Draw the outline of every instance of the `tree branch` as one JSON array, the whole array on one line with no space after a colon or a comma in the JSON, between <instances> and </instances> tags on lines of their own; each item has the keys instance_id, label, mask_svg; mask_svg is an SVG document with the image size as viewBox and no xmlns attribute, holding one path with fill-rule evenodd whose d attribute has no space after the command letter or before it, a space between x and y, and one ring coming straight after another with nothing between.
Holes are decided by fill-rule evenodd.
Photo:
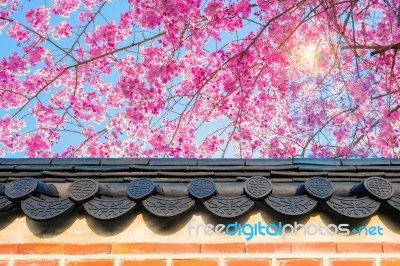
<instances>
[{"instance_id":1,"label":"tree branch","mask_svg":"<svg viewBox=\"0 0 400 266\"><path fill-rule=\"evenodd\" d=\"M365 50L374 50L372 51L371 51L370 55L373 56L377 54L381 54L389 50L399 50L400 48L400 42L397 43L388 45L359 45L343 46L342 49L346 50L346 49Z\"/></svg>"}]
</instances>

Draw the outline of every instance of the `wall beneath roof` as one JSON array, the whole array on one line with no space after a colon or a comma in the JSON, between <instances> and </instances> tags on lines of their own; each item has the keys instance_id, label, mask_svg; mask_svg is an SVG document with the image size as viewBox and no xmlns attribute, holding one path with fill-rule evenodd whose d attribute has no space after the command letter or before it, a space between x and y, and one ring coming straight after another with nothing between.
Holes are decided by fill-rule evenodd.
<instances>
[{"instance_id":1,"label":"wall beneath roof","mask_svg":"<svg viewBox=\"0 0 400 266\"><path fill-rule=\"evenodd\" d=\"M230 266L287 265L316 265L349 266L353 265L400 266L400 227L395 213L380 211L379 215L359 222L341 220L329 213L316 212L313 216L299 219L288 219L256 207L249 216L238 220L240 224L271 223L301 223L307 225L320 225L349 223L349 228L359 228L359 226L382 226L383 235L368 236L363 233L346 236L305 236L301 229L296 236L287 236L285 240L280 236L257 236L246 242L246 236L213 235L208 237L204 232L196 237L194 229L189 236L189 225L229 223L235 222L218 219L199 209L174 219L163 219L155 218L145 212L132 213L123 219L114 221L100 222L93 219L80 210L75 210L66 217L49 222L34 222L17 211L0 214L0 266L49 265L85 266L90 265L96 266L165 265L179 266L184 265L219 266L226 265Z\"/></svg>"}]
</instances>

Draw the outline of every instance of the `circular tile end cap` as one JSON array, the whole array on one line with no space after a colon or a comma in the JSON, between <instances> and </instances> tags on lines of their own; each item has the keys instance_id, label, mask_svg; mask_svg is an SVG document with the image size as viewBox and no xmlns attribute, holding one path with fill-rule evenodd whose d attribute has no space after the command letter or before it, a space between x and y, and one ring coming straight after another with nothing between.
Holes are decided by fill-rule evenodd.
<instances>
[{"instance_id":1,"label":"circular tile end cap","mask_svg":"<svg viewBox=\"0 0 400 266\"><path fill-rule=\"evenodd\" d=\"M273 186L272 185L271 181L266 178L262 176L253 176L245 181L244 186L244 192L250 197L255 200L260 200L266 198L272 191Z\"/></svg>"},{"instance_id":2,"label":"circular tile end cap","mask_svg":"<svg viewBox=\"0 0 400 266\"><path fill-rule=\"evenodd\" d=\"M135 180L130 183L127 189L127 193L130 198L135 201L139 201L144 199L150 196L155 192L156 186L152 180L147 178L140 178Z\"/></svg>"},{"instance_id":3,"label":"circular tile end cap","mask_svg":"<svg viewBox=\"0 0 400 266\"><path fill-rule=\"evenodd\" d=\"M326 200L330 198L333 194L333 184L328 180L322 177L311 177L306 180L305 184L305 188L308 194L313 197L320 200Z\"/></svg>"},{"instance_id":4,"label":"circular tile end cap","mask_svg":"<svg viewBox=\"0 0 400 266\"><path fill-rule=\"evenodd\" d=\"M188 192L190 196L196 200L203 202L215 195L217 191L215 183L211 180L206 178L198 178L192 181L191 181L188 187Z\"/></svg>"},{"instance_id":5,"label":"circular tile end cap","mask_svg":"<svg viewBox=\"0 0 400 266\"><path fill-rule=\"evenodd\" d=\"M99 189L99 184L95 180L87 179L84 179L76 181L71 185L69 195L70 199L76 203L80 204L88 201L94 197L97 193Z\"/></svg>"},{"instance_id":6,"label":"circular tile end cap","mask_svg":"<svg viewBox=\"0 0 400 266\"><path fill-rule=\"evenodd\" d=\"M23 200L23 199L27 198L32 195L35 191L38 185L38 180L32 178L26 177L28 178L23 178L19 180L14 181L7 185L5 190L5 194L10 200L15 201Z\"/></svg>"},{"instance_id":7,"label":"circular tile end cap","mask_svg":"<svg viewBox=\"0 0 400 266\"><path fill-rule=\"evenodd\" d=\"M373 196L381 200L386 200L390 198L394 195L394 191L393 186L390 181L380 177L370 177L364 181L364 185L367 191Z\"/></svg>"}]
</instances>

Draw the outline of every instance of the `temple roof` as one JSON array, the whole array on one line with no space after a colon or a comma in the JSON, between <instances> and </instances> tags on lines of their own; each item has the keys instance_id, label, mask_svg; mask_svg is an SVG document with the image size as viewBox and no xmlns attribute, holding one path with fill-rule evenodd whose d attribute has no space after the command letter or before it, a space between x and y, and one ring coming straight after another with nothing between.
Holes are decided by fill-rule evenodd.
<instances>
[{"instance_id":1,"label":"temple roof","mask_svg":"<svg viewBox=\"0 0 400 266\"><path fill-rule=\"evenodd\" d=\"M67 214L77 208L83 208L92 217L103 220L116 219L132 212L148 212L158 217L171 218L189 211L193 206L198 206L219 217L232 219L247 213L257 204L265 206L266 211L271 211L292 217L307 215L320 208L324 208L339 216L356 219L366 218L375 214L383 205L400 212L400 159L309 159L305 158L291 159L187 159L131 158L108 159L104 158L80 158L74 159L44 158L42 159L0 159L0 211L8 211L19 207L27 217L36 220L51 220Z\"/></svg>"}]
</instances>

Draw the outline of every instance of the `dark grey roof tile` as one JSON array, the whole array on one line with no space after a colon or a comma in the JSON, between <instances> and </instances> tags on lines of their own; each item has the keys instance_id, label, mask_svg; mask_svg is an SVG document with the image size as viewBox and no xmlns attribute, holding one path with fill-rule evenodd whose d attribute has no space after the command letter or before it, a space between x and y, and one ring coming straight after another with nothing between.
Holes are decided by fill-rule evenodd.
<instances>
[{"instance_id":1,"label":"dark grey roof tile","mask_svg":"<svg viewBox=\"0 0 400 266\"><path fill-rule=\"evenodd\" d=\"M50 183L65 183L67 181L66 178L54 177L55 178L49 177L41 177L37 178L37 179L43 182Z\"/></svg>"},{"instance_id":2,"label":"dark grey roof tile","mask_svg":"<svg viewBox=\"0 0 400 266\"><path fill-rule=\"evenodd\" d=\"M217 166L219 165L211 166L206 165L202 166L188 166L186 170L189 171L243 171L243 167L245 166L227 166L223 165Z\"/></svg>"},{"instance_id":3,"label":"dark grey roof tile","mask_svg":"<svg viewBox=\"0 0 400 266\"><path fill-rule=\"evenodd\" d=\"M149 162L149 165L160 165L165 166L169 165L182 166L192 166L197 165L197 163L198 159L192 158L151 158Z\"/></svg>"},{"instance_id":4,"label":"dark grey roof tile","mask_svg":"<svg viewBox=\"0 0 400 266\"><path fill-rule=\"evenodd\" d=\"M400 177L400 172L386 172L385 175L385 177L390 178L395 178Z\"/></svg>"},{"instance_id":5,"label":"dark grey roof tile","mask_svg":"<svg viewBox=\"0 0 400 266\"><path fill-rule=\"evenodd\" d=\"M71 177L89 178L93 178L98 177L101 175L101 172L73 172L75 173L67 172L49 171L42 171L43 175L49 176L53 176L66 177L64 178Z\"/></svg>"},{"instance_id":6,"label":"dark grey roof tile","mask_svg":"<svg viewBox=\"0 0 400 266\"><path fill-rule=\"evenodd\" d=\"M29 164L27 165L39 164L48 165L53 160L50 158L3 158L2 160L2 164L5 165L12 165Z\"/></svg>"},{"instance_id":7,"label":"dark grey roof tile","mask_svg":"<svg viewBox=\"0 0 400 266\"><path fill-rule=\"evenodd\" d=\"M350 181L353 182L361 182L365 180L365 178L361 178L353 177L355 178L350 178Z\"/></svg>"},{"instance_id":8,"label":"dark grey roof tile","mask_svg":"<svg viewBox=\"0 0 400 266\"><path fill-rule=\"evenodd\" d=\"M177 177L158 177L156 178L152 178L153 182L161 184L159 183L179 183L181 182L181 178Z\"/></svg>"},{"instance_id":9,"label":"dark grey roof tile","mask_svg":"<svg viewBox=\"0 0 400 266\"><path fill-rule=\"evenodd\" d=\"M323 171L317 172L304 172L286 171L271 171L271 176L279 176L298 177L303 177L322 176L327 176L328 173Z\"/></svg>"},{"instance_id":10,"label":"dark grey roof tile","mask_svg":"<svg viewBox=\"0 0 400 266\"><path fill-rule=\"evenodd\" d=\"M159 170L158 175L167 176L177 176L181 177L182 176L193 177L210 176L214 176L215 173L210 171L204 172L174 172L160 171Z\"/></svg>"},{"instance_id":11,"label":"dark grey roof tile","mask_svg":"<svg viewBox=\"0 0 400 266\"><path fill-rule=\"evenodd\" d=\"M103 172L122 171L127 171L131 168L127 165L94 165L82 166L78 165L73 168L77 171L99 172Z\"/></svg>"},{"instance_id":12,"label":"dark grey roof tile","mask_svg":"<svg viewBox=\"0 0 400 266\"><path fill-rule=\"evenodd\" d=\"M293 163L296 164L301 164L320 165L324 165L339 166L342 164L340 159L335 159L325 158L327 159L321 158L293 158Z\"/></svg>"},{"instance_id":13,"label":"dark grey roof tile","mask_svg":"<svg viewBox=\"0 0 400 266\"><path fill-rule=\"evenodd\" d=\"M252 166L243 166L243 170L246 171L270 171L287 170L298 170L299 167L296 165L259 165L256 165Z\"/></svg>"},{"instance_id":14,"label":"dark grey roof tile","mask_svg":"<svg viewBox=\"0 0 400 266\"><path fill-rule=\"evenodd\" d=\"M0 177L8 177L14 172L0 172Z\"/></svg>"},{"instance_id":15,"label":"dark grey roof tile","mask_svg":"<svg viewBox=\"0 0 400 266\"><path fill-rule=\"evenodd\" d=\"M101 160L100 165L147 165L149 161L149 159L147 158L104 158L102 159Z\"/></svg>"},{"instance_id":16,"label":"dark grey roof tile","mask_svg":"<svg viewBox=\"0 0 400 266\"><path fill-rule=\"evenodd\" d=\"M34 179L47 183L64 183L66 182L66 178L58 178L60 177L54 178L48 178L40 176L41 177L34 177ZM22 177L13 176L15 177L11 177L7 180L10 182L18 180L25 177L26 176L20 176Z\"/></svg>"},{"instance_id":17,"label":"dark grey roof tile","mask_svg":"<svg viewBox=\"0 0 400 266\"><path fill-rule=\"evenodd\" d=\"M134 176L130 177L131 176L124 176L123 180L125 181L123 182L129 182L137 179L141 177Z\"/></svg>"},{"instance_id":18,"label":"dark grey roof tile","mask_svg":"<svg viewBox=\"0 0 400 266\"><path fill-rule=\"evenodd\" d=\"M332 182L348 182L352 179L349 177L331 177L328 172L328 176L327 179Z\"/></svg>"},{"instance_id":19,"label":"dark grey roof tile","mask_svg":"<svg viewBox=\"0 0 400 266\"><path fill-rule=\"evenodd\" d=\"M292 181L295 182L304 182L309 178L307 177L294 177Z\"/></svg>"},{"instance_id":20,"label":"dark grey roof tile","mask_svg":"<svg viewBox=\"0 0 400 266\"><path fill-rule=\"evenodd\" d=\"M215 172L215 176L231 176L244 177L259 176L263 176L267 177L270 176L270 172Z\"/></svg>"},{"instance_id":21,"label":"dark grey roof tile","mask_svg":"<svg viewBox=\"0 0 400 266\"><path fill-rule=\"evenodd\" d=\"M92 178L96 181L102 183L115 183L124 182L124 179L122 178L110 178L94 177L90 177ZM66 180L69 182L73 182L83 179L80 177L68 177ZM89 178L88 176L87 178Z\"/></svg>"},{"instance_id":22,"label":"dark grey roof tile","mask_svg":"<svg viewBox=\"0 0 400 266\"><path fill-rule=\"evenodd\" d=\"M151 171L186 171L188 166L178 166L180 165L175 166L171 166L153 165L130 165L130 167L129 168L134 170Z\"/></svg>"},{"instance_id":23,"label":"dark grey roof tile","mask_svg":"<svg viewBox=\"0 0 400 266\"><path fill-rule=\"evenodd\" d=\"M0 165L0 171L6 171L15 170L13 169L17 166L15 165Z\"/></svg>"},{"instance_id":24,"label":"dark grey roof tile","mask_svg":"<svg viewBox=\"0 0 400 266\"><path fill-rule=\"evenodd\" d=\"M101 176L113 177L112 176L118 177L122 176L123 177L136 176L134 177L147 176L157 176L158 174L158 172L152 171L154 172L147 171L149 172L107 172L101 173Z\"/></svg>"},{"instance_id":25,"label":"dark grey roof tile","mask_svg":"<svg viewBox=\"0 0 400 266\"><path fill-rule=\"evenodd\" d=\"M124 182L124 178L123 177L117 178L111 178L99 177L101 178L96 178L96 181L103 183L119 183Z\"/></svg>"},{"instance_id":26,"label":"dark grey roof tile","mask_svg":"<svg viewBox=\"0 0 400 266\"><path fill-rule=\"evenodd\" d=\"M395 166L391 165L389 166L356 166L359 171L391 171L389 172L396 171L400 171L400 166Z\"/></svg>"},{"instance_id":27,"label":"dark grey roof tile","mask_svg":"<svg viewBox=\"0 0 400 266\"><path fill-rule=\"evenodd\" d=\"M342 165L356 165L354 166L363 165L389 165L391 164L390 159L386 158L368 158L364 159L342 159Z\"/></svg>"},{"instance_id":28,"label":"dark grey roof tile","mask_svg":"<svg viewBox=\"0 0 400 266\"><path fill-rule=\"evenodd\" d=\"M237 178L236 177L232 178L228 177L224 178L215 177L211 178L213 182L236 182L237 180Z\"/></svg>"},{"instance_id":29,"label":"dark grey roof tile","mask_svg":"<svg viewBox=\"0 0 400 266\"><path fill-rule=\"evenodd\" d=\"M338 177L357 178L364 178L374 176L385 176L385 173L383 172L352 172L354 173L348 172L328 172L328 177Z\"/></svg>"},{"instance_id":30,"label":"dark grey roof tile","mask_svg":"<svg viewBox=\"0 0 400 266\"><path fill-rule=\"evenodd\" d=\"M273 177L268 179L273 183L285 183L294 181L291 179L293 178L287 177L288 178L277 177Z\"/></svg>"},{"instance_id":31,"label":"dark grey roof tile","mask_svg":"<svg viewBox=\"0 0 400 266\"><path fill-rule=\"evenodd\" d=\"M54 158L51 162L51 164L58 165L99 165L101 160L101 158Z\"/></svg>"},{"instance_id":32,"label":"dark grey roof tile","mask_svg":"<svg viewBox=\"0 0 400 266\"><path fill-rule=\"evenodd\" d=\"M400 165L400 158L393 158L391 159L390 160L392 165Z\"/></svg>"},{"instance_id":33,"label":"dark grey roof tile","mask_svg":"<svg viewBox=\"0 0 400 266\"><path fill-rule=\"evenodd\" d=\"M69 171L73 170L74 166L75 165L17 165L15 168L16 170L21 171Z\"/></svg>"},{"instance_id":34,"label":"dark grey roof tile","mask_svg":"<svg viewBox=\"0 0 400 266\"><path fill-rule=\"evenodd\" d=\"M42 172L13 172L7 176L11 177L35 177L42 176Z\"/></svg>"},{"instance_id":35,"label":"dark grey roof tile","mask_svg":"<svg viewBox=\"0 0 400 266\"><path fill-rule=\"evenodd\" d=\"M399 183L400 182L400 178L388 178L388 179L390 182Z\"/></svg>"},{"instance_id":36,"label":"dark grey roof tile","mask_svg":"<svg viewBox=\"0 0 400 266\"><path fill-rule=\"evenodd\" d=\"M311 165L305 164L307 165L298 165L300 171L353 171L357 170L355 166L350 165L346 166L326 165Z\"/></svg>"},{"instance_id":37,"label":"dark grey roof tile","mask_svg":"<svg viewBox=\"0 0 400 266\"><path fill-rule=\"evenodd\" d=\"M179 183L189 183L194 179L188 178L181 178L183 177L179 178Z\"/></svg>"},{"instance_id":38,"label":"dark grey roof tile","mask_svg":"<svg viewBox=\"0 0 400 266\"><path fill-rule=\"evenodd\" d=\"M272 166L281 165L292 165L292 159L246 159L245 161L245 165L252 166L261 165L265 166L269 166L274 165Z\"/></svg>"},{"instance_id":39,"label":"dark grey roof tile","mask_svg":"<svg viewBox=\"0 0 400 266\"><path fill-rule=\"evenodd\" d=\"M211 165L215 166L219 165L224 166L236 165L240 165L240 166L245 164L245 159L238 159L234 158L236 159L198 159L197 165Z\"/></svg>"},{"instance_id":40,"label":"dark grey roof tile","mask_svg":"<svg viewBox=\"0 0 400 266\"><path fill-rule=\"evenodd\" d=\"M166 180L172 180L167 182L179 182L180 178L166 177L157 177L151 176L151 179L154 183L155 181L153 180L161 180L161 179L165 181ZM146 176L126 176L123 178L125 182L129 182L139 179L137 178L148 177Z\"/></svg>"}]
</instances>

